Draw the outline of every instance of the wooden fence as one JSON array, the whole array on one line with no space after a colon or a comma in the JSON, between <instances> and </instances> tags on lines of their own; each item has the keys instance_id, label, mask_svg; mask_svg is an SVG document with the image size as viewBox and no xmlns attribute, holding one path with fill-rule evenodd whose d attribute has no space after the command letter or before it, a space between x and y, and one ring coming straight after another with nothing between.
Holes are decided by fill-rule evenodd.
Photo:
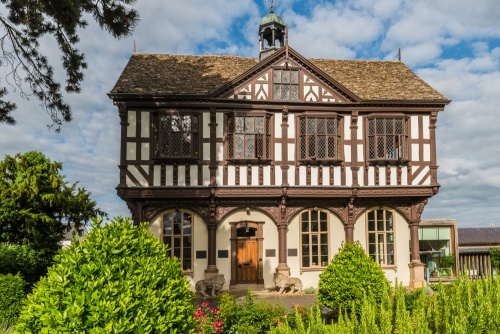
<instances>
[{"instance_id":1,"label":"wooden fence","mask_svg":"<svg viewBox=\"0 0 500 334\"><path fill-rule=\"evenodd\" d=\"M490 254L459 254L459 267L461 271L471 279L493 275L494 270L491 264Z\"/></svg>"}]
</instances>

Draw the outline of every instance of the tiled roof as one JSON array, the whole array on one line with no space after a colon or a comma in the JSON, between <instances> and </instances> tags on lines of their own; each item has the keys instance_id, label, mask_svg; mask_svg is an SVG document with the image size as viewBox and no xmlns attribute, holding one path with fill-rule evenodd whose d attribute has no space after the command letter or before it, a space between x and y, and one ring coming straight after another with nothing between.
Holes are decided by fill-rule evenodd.
<instances>
[{"instance_id":1,"label":"tiled roof","mask_svg":"<svg viewBox=\"0 0 500 334\"><path fill-rule=\"evenodd\" d=\"M258 59L254 58L231 56L199 56L137 53L133 54L111 93L152 94L182 94L207 95L258 64ZM447 99L419 78L403 63L396 61L331 60L325 59L310 59L309 61L363 100L437 100L445 102Z\"/></svg>"},{"instance_id":2,"label":"tiled roof","mask_svg":"<svg viewBox=\"0 0 500 334\"><path fill-rule=\"evenodd\" d=\"M458 241L460 246L473 245L500 245L500 227L486 227L484 228L458 228Z\"/></svg>"}]
</instances>

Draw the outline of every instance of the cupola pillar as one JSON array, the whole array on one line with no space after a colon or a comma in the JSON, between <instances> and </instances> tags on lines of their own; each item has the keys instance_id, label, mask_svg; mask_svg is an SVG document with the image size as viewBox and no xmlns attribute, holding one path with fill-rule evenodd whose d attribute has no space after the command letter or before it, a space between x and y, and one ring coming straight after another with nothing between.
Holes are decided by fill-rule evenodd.
<instances>
[{"instance_id":1,"label":"cupola pillar","mask_svg":"<svg viewBox=\"0 0 500 334\"><path fill-rule=\"evenodd\" d=\"M270 7L270 12L262 18L259 28L260 42L260 60L264 59L275 52L278 49L285 45L285 40L286 26L282 18L274 13L274 9L272 5Z\"/></svg>"}]
</instances>

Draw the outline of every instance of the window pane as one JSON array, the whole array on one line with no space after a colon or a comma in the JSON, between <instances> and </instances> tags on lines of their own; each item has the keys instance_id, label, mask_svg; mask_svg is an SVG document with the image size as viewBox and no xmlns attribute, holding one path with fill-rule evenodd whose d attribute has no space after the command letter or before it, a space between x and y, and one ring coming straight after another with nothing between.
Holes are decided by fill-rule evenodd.
<instances>
[{"instance_id":1,"label":"window pane","mask_svg":"<svg viewBox=\"0 0 500 334\"><path fill-rule=\"evenodd\" d=\"M310 267L310 261L308 255L307 257L303 257L302 260L302 266L305 267Z\"/></svg>"},{"instance_id":2,"label":"window pane","mask_svg":"<svg viewBox=\"0 0 500 334\"><path fill-rule=\"evenodd\" d=\"M285 70L283 71L282 72L282 83L285 84L289 84L290 82L290 71Z\"/></svg>"},{"instance_id":3,"label":"window pane","mask_svg":"<svg viewBox=\"0 0 500 334\"><path fill-rule=\"evenodd\" d=\"M320 211L320 219L321 221L325 221L326 223L327 219L327 213L323 211Z\"/></svg>"},{"instance_id":4,"label":"window pane","mask_svg":"<svg viewBox=\"0 0 500 334\"><path fill-rule=\"evenodd\" d=\"M236 117L235 120L235 132L238 133L244 133L244 117Z\"/></svg>"},{"instance_id":5,"label":"window pane","mask_svg":"<svg viewBox=\"0 0 500 334\"><path fill-rule=\"evenodd\" d=\"M309 232L309 222L307 221L302 221L302 232Z\"/></svg>"},{"instance_id":6,"label":"window pane","mask_svg":"<svg viewBox=\"0 0 500 334\"><path fill-rule=\"evenodd\" d=\"M236 151L235 158L243 158L244 146L244 135L236 135Z\"/></svg>"},{"instance_id":7,"label":"window pane","mask_svg":"<svg viewBox=\"0 0 500 334\"><path fill-rule=\"evenodd\" d=\"M371 231L375 231L375 222L373 221L369 221L368 224L368 230Z\"/></svg>"},{"instance_id":8,"label":"window pane","mask_svg":"<svg viewBox=\"0 0 500 334\"><path fill-rule=\"evenodd\" d=\"M300 139L300 159L306 159L306 138L305 136L301 136Z\"/></svg>"},{"instance_id":9,"label":"window pane","mask_svg":"<svg viewBox=\"0 0 500 334\"><path fill-rule=\"evenodd\" d=\"M325 135L325 119L319 118L317 120L317 134L323 135L324 133Z\"/></svg>"},{"instance_id":10,"label":"window pane","mask_svg":"<svg viewBox=\"0 0 500 334\"><path fill-rule=\"evenodd\" d=\"M286 85L288 86L282 86L282 99L285 100L290 100L290 86Z\"/></svg>"},{"instance_id":11,"label":"window pane","mask_svg":"<svg viewBox=\"0 0 500 334\"><path fill-rule=\"evenodd\" d=\"M171 235L172 231L172 213L168 213L163 216L164 235Z\"/></svg>"},{"instance_id":12,"label":"window pane","mask_svg":"<svg viewBox=\"0 0 500 334\"><path fill-rule=\"evenodd\" d=\"M325 159L326 157L326 145L325 140L326 142L326 137L324 136L318 136L318 154L317 158L320 159Z\"/></svg>"},{"instance_id":13,"label":"window pane","mask_svg":"<svg viewBox=\"0 0 500 334\"><path fill-rule=\"evenodd\" d=\"M336 131L335 126L335 119L327 119L327 133L330 135L335 135Z\"/></svg>"},{"instance_id":14,"label":"window pane","mask_svg":"<svg viewBox=\"0 0 500 334\"><path fill-rule=\"evenodd\" d=\"M309 234L302 234L302 242L304 248L304 246L308 247L309 243Z\"/></svg>"},{"instance_id":15,"label":"window pane","mask_svg":"<svg viewBox=\"0 0 500 334\"><path fill-rule=\"evenodd\" d=\"M191 229L192 225L191 218L192 217L190 214L184 213L183 228L183 233L184 235L188 235L191 234Z\"/></svg>"},{"instance_id":16,"label":"window pane","mask_svg":"<svg viewBox=\"0 0 500 334\"><path fill-rule=\"evenodd\" d=\"M281 70L274 70L274 82L277 83L281 83Z\"/></svg>"},{"instance_id":17,"label":"window pane","mask_svg":"<svg viewBox=\"0 0 500 334\"><path fill-rule=\"evenodd\" d=\"M277 84L275 84L274 87L274 100L280 100L281 98L281 85Z\"/></svg>"},{"instance_id":18,"label":"window pane","mask_svg":"<svg viewBox=\"0 0 500 334\"><path fill-rule=\"evenodd\" d=\"M291 86L290 87L290 100L291 100L295 101L299 99L298 96L298 86L294 85L293 85Z\"/></svg>"},{"instance_id":19,"label":"window pane","mask_svg":"<svg viewBox=\"0 0 500 334\"><path fill-rule=\"evenodd\" d=\"M254 122L254 117L245 117L245 133L250 134L251 134L255 133Z\"/></svg>"},{"instance_id":20,"label":"window pane","mask_svg":"<svg viewBox=\"0 0 500 334\"><path fill-rule=\"evenodd\" d=\"M264 134L264 117L255 117L255 133L260 134Z\"/></svg>"},{"instance_id":21,"label":"window pane","mask_svg":"<svg viewBox=\"0 0 500 334\"><path fill-rule=\"evenodd\" d=\"M253 135L246 135L245 140L245 158L255 158L255 136Z\"/></svg>"},{"instance_id":22,"label":"window pane","mask_svg":"<svg viewBox=\"0 0 500 334\"><path fill-rule=\"evenodd\" d=\"M291 73L291 83L294 84L298 84L298 71L294 70L292 70Z\"/></svg>"},{"instance_id":23,"label":"window pane","mask_svg":"<svg viewBox=\"0 0 500 334\"><path fill-rule=\"evenodd\" d=\"M318 232L318 221L311 221L311 231L314 232Z\"/></svg>"},{"instance_id":24,"label":"window pane","mask_svg":"<svg viewBox=\"0 0 500 334\"><path fill-rule=\"evenodd\" d=\"M375 235L374 233L370 233L368 236L369 240L368 239L369 243L375 243L376 239L375 241Z\"/></svg>"},{"instance_id":25,"label":"window pane","mask_svg":"<svg viewBox=\"0 0 500 334\"><path fill-rule=\"evenodd\" d=\"M376 253L376 248L375 244L370 244L369 247L369 255L375 255Z\"/></svg>"},{"instance_id":26,"label":"window pane","mask_svg":"<svg viewBox=\"0 0 500 334\"><path fill-rule=\"evenodd\" d=\"M322 233L320 236L320 241L322 245L324 245L328 243L328 237L327 233Z\"/></svg>"},{"instance_id":27,"label":"window pane","mask_svg":"<svg viewBox=\"0 0 500 334\"><path fill-rule=\"evenodd\" d=\"M320 230L323 231L327 231L327 222L325 221L321 221L320 226Z\"/></svg>"},{"instance_id":28,"label":"window pane","mask_svg":"<svg viewBox=\"0 0 500 334\"><path fill-rule=\"evenodd\" d=\"M311 243L314 247L314 245L318 245L319 239L318 240L318 235L314 234L312 234L311 237ZM314 248L313 249L314 251ZM313 253L314 255L314 252Z\"/></svg>"},{"instance_id":29,"label":"window pane","mask_svg":"<svg viewBox=\"0 0 500 334\"><path fill-rule=\"evenodd\" d=\"M315 137L314 135L308 137L308 157L316 157L316 148Z\"/></svg>"},{"instance_id":30,"label":"window pane","mask_svg":"<svg viewBox=\"0 0 500 334\"><path fill-rule=\"evenodd\" d=\"M301 217L302 221L308 221L309 219L309 212L307 211L305 212L303 212Z\"/></svg>"},{"instance_id":31,"label":"window pane","mask_svg":"<svg viewBox=\"0 0 500 334\"><path fill-rule=\"evenodd\" d=\"M182 116L182 131L185 132L190 132L191 130L191 116L189 115L186 115Z\"/></svg>"}]
</instances>

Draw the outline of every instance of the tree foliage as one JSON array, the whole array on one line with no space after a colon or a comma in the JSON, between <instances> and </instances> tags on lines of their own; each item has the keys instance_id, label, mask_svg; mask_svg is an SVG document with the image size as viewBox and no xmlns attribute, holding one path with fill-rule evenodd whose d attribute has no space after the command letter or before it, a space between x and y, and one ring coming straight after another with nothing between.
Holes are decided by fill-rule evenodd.
<instances>
[{"instance_id":1,"label":"tree foliage","mask_svg":"<svg viewBox=\"0 0 500 334\"><path fill-rule=\"evenodd\" d=\"M64 232L73 229L81 233L83 228L95 216L105 217L106 213L95 207L97 203L90 199L91 194L83 188L77 187L78 183L68 184L62 174L62 163L52 161L39 152L32 151L25 154L18 154L13 157L7 155L0 163L0 242L19 244L27 244L34 249L40 251L42 256L51 258L59 248Z\"/></svg>"},{"instance_id":2,"label":"tree foliage","mask_svg":"<svg viewBox=\"0 0 500 334\"><path fill-rule=\"evenodd\" d=\"M57 43L61 55L62 65L65 71L66 80L65 91L70 92L80 93L80 85L83 79L83 70L87 67L84 54L77 49L76 45L79 41L78 29L83 28L88 24L85 18L91 16L100 26L114 37L119 38L129 35L133 30L139 19L138 12L131 7L137 0L2 0L1 2L6 8L7 15L0 15L0 25L4 29L4 34L0 36L0 63L11 70L5 79L7 84L11 86L13 90L19 89L23 97L33 94L41 101L41 105L49 114L53 123L58 131L63 121L67 122L71 120L71 110L69 105L64 102L61 90L61 85L54 77L53 68L50 64L48 59L40 50L40 39L45 35L51 35ZM11 124L16 122L10 113L16 108L15 104L3 100L8 88L2 87L0 91L0 122ZM31 93L25 93L22 86L24 80L29 86Z\"/></svg>"},{"instance_id":3,"label":"tree foliage","mask_svg":"<svg viewBox=\"0 0 500 334\"><path fill-rule=\"evenodd\" d=\"M193 294L189 288L189 283L182 270L179 260L167 257L167 246L157 239L146 230L146 224L133 228L131 220L119 217L103 227L97 222L82 242L75 242L58 254L55 263L37 284L21 313L16 329L18 333L191 333L195 332Z\"/></svg>"}]
</instances>

